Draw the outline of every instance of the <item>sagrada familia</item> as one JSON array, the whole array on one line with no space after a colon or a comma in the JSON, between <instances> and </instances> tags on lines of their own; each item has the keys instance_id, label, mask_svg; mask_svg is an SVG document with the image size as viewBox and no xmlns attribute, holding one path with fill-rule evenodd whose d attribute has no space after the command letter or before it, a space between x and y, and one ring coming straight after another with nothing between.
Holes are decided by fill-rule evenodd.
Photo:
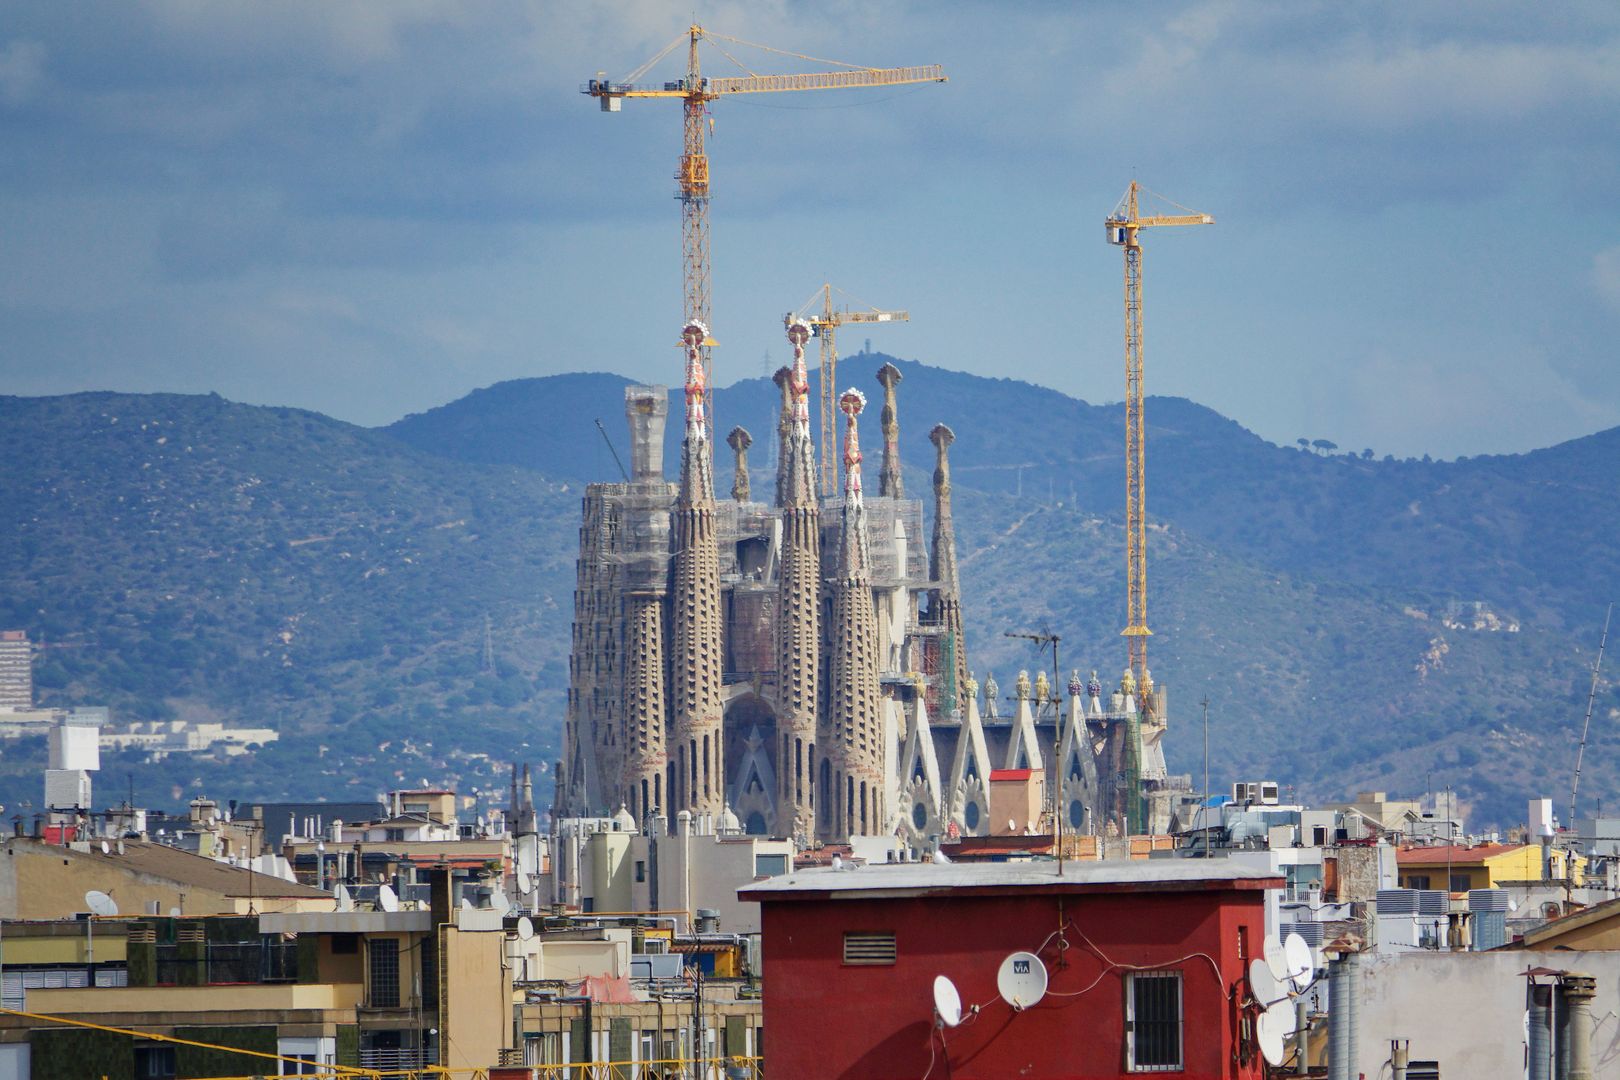
<instances>
[{"instance_id":1,"label":"sagrada familia","mask_svg":"<svg viewBox=\"0 0 1620 1080\"><path fill-rule=\"evenodd\" d=\"M812 329L800 320L787 324L794 362L775 373L781 395L775 492L770 504L754 499L746 461L752 436L736 427L726 440L736 456L730 499L716 499L703 346L708 330L696 320L686 326L685 424L677 480L665 480L662 457L669 398L664 386L626 387L632 465L626 482L590 484L583 499L564 756L558 767L555 817L595 817L623 809L639 822L672 822L680 810L706 816L717 828L794 838L801 844L845 841L851 835L900 835L919 848L944 836L990 832L989 783L997 770L1043 769L1062 828L1087 833L1164 832L1173 807L1160 743L1166 727L1164 690L1126 677L1107 694L1097 678L1070 677L1066 696L1045 674L1020 673L1008 700L990 676L981 690L969 667L953 522L950 451L955 435L941 422L929 432L935 451L931 544L923 546L923 503L905 497L899 455L898 368L881 368L883 452L876 497L865 494L858 425L866 396L850 388L837 401L845 420L842 498L818 495L804 351Z\"/></svg>"}]
</instances>

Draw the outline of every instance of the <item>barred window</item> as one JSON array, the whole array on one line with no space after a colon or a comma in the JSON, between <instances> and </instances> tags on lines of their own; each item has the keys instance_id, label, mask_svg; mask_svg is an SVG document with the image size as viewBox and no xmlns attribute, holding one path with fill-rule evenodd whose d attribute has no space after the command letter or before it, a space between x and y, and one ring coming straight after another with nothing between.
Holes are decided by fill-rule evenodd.
<instances>
[{"instance_id":1,"label":"barred window","mask_svg":"<svg viewBox=\"0 0 1620 1080\"><path fill-rule=\"evenodd\" d=\"M379 1008L398 1008L400 1003L399 941L392 938L376 938L368 941L367 946L369 965L369 1006Z\"/></svg>"},{"instance_id":2,"label":"barred window","mask_svg":"<svg viewBox=\"0 0 1620 1080\"><path fill-rule=\"evenodd\" d=\"M846 932L843 936L843 963L847 965L894 965L897 953L894 932Z\"/></svg>"},{"instance_id":3,"label":"barred window","mask_svg":"<svg viewBox=\"0 0 1620 1080\"><path fill-rule=\"evenodd\" d=\"M1183 1022L1182 977L1178 971L1130 972L1126 977L1126 1048L1127 1066L1131 1071L1158 1072L1178 1071L1182 1069L1182 1026Z\"/></svg>"}]
</instances>

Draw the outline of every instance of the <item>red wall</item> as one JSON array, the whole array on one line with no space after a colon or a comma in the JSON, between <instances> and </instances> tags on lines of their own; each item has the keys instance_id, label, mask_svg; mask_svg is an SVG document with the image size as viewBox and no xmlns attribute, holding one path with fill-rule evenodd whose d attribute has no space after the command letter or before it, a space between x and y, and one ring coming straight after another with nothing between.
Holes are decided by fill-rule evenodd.
<instances>
[{"instance_id":1,"label":"red wall","mask_svg":"<svg viewBox=\"0 0 1620 1080\"><path fill-rule=\"evenodd\" d=\"M1240 929L1251 959L1264 939L1263 891L1226 891L1049 895L940 896L904 899L770 900L763 903L765 1065L773 1076L794 1078L919 1078L932 1069L931 1078L1141 1077L1125 1070L1124 971L1108 968L1086 939L1116 964L1172 967L1183 971L1183 1071L1167 1075L1227 1080L1260 1076L1260 1058L1234 1061L1235 1008L1227 995L1240 985L1246 960L1239 956ZM1021 950L1039 951L1050 972L1049 994L1037 1005L1018 1014L996 995L996 973L1006 954ZM896 932L897 962L892 966L844 966L841 937L846 930ZM932 983L938 973L951 978L967 1006L982 1004L981 1015L932 1039ZM1048 936L1066 921L1067 950Z\"/></svg>"}]
</instances>

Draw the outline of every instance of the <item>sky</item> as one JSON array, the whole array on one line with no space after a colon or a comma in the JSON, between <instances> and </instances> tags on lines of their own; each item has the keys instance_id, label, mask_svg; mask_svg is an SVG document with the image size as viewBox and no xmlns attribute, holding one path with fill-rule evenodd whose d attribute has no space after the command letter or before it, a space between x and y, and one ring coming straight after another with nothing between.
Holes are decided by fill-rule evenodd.
<instances>
[{"instance_id":1,"label":"sky","mask_svg":"<svg viewBox=\"0 0 1620 1080\"><path fill-rule=\"evenodd\" d=\"M951 81L918 87L729 97L712 104L715 383L771 372L789 357L780 318L828 281L861 305L910 310L911 322L872 329L872 348L952 369L1029 380L1099 404L1123 397L1121 254L1101 228L1130 180L1216 219L1214 226L1150 231L1143 242L1147 391L1194 398L1276 442L1325 437L1345 449L1440 457L1529 450L1620 424L1620 5L1490 3L1005 3L737 0L705 3L461 0L0 3L0 394L39 395L89 390L216 392L238 401L303 406L367 426L433 407L500 380L584 369L679 382L680 226L672 179L682 124L676 103L644 100L604 115L579 87L598 70L622 78L697 20L723 34L811 56L874 66L941 63ZM726 45L754 73L820 70L824 65ZM848 329L839 350L857 352L869 335ZM705 71L739 73L711 49ZM677 78L677 53L648 76Z\"/></svg>"}]
</instances>

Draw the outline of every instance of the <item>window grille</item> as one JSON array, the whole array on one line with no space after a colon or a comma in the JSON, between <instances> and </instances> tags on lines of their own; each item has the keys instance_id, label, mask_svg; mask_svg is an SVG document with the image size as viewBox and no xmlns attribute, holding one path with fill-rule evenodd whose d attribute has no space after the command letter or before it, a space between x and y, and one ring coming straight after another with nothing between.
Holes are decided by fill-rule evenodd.
<instances>
[{"instance_id":1,"label":"window grille","mask_svg":"<svg viewBox=\"0 0 1620 1080\"><path fill-rule=\"evenodd\" d=\"M1182 1023L1183 1019L1182 980L1180 972L1172 971L1131 972L1126 978L1126 1011L1127 1067L1134 1072L1169 1072L1182 1070Z\"/></svg>"},{"instance_id":2,"label":"window grille","mask_svg":"<svg viewBox=\"0 0 1620 1080\"><path fill-rule=\"evenodd\" d=\"M388 937L369 940L367 947L369 964L369 1006L376 1008L396 1008L400 1005L399 941Z\"/></svg>"}]
</instances>

